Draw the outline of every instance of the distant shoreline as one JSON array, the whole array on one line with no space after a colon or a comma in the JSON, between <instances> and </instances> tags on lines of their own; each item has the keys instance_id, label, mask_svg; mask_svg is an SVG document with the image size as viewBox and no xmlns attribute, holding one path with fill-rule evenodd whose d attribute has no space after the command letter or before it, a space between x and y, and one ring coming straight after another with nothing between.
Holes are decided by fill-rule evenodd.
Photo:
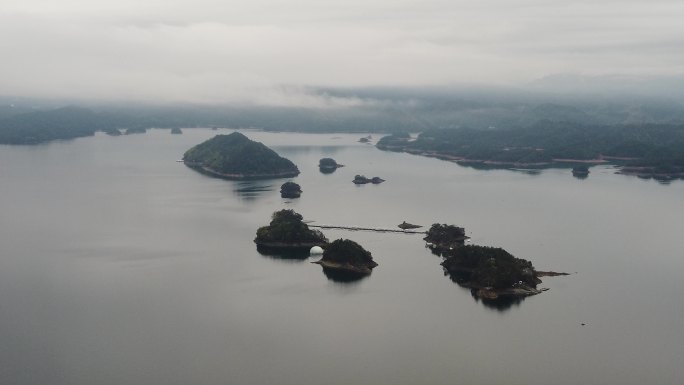
<instances>
[{"instance_id":1,"label":"distant shoreline","mask_svg":"<svg viewBox=\"0 0 684 385\"><path fill-rule=\"evenodd\" d=\"M652 178L658 180L665 180L684 179L684 172L675 172L669 173L657 172L654 167L642 166L625 166L610 161L624 161L635 160L636 158L604 156L594 159L555 158L550 161L540 162L514 162L473 159L432 151L417 150L399 146L386 145L384 146L377 146L378 149L387 151L400 152L443 160L463 165L476 165L491 166L494 168L532 168L541 169L574 164L597 165L613 165L619 168L616 174L635 176L641 178Z\"/></svg>"}]
</instances>

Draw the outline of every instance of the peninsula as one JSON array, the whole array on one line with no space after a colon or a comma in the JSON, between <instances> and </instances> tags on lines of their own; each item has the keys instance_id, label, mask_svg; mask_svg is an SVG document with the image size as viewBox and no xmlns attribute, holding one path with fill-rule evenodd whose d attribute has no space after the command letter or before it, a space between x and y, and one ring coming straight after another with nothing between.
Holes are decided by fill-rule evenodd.
<instances>
[{"instance_id":1,"label":"peninsula","mask_svg":"<svg viewBox=\"0 0 684 385\"><path fill-rule=\"evenodd\" d=\"M289 160L280 156L262 143L251 140L241 133L235 132L228 135L219 135L189 149L183 156L183 160L186 165L200 172L216 177L228 179L263 179L296 177L299 173L297 166Z\"/></svg>"},{"instance_id":2,"label":"peninsula","mask_svg":"<svg viewBox=\"0 0 684 385\"><path fill-rule=\"evenodd\" d=\"M407 133L396 133L382 138L375 146L380 150L403 152L436 158L474 167L495 168L533 168L587 166L595 164L613 164L619 166L619 172L646 178L667 179L684 178L684 158L681 153L684 148L684 125L660 125L650 124L605 126L545 121L529 127L494 128L488 129L456 128L452 129L436 128L427 129L414 139Z\"/></svg>"}]
</instances>

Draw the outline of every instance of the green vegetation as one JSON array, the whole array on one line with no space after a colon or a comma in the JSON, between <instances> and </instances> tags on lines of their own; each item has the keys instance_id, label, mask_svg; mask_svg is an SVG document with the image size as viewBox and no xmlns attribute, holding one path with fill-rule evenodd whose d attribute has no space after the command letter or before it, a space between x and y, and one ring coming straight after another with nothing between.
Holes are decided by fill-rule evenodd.
<instances>
[{"instance_id":1,"label":"green vegetation","mask_svg":"<svg viewBox=\"0 0 684 385\"><path fill-rule=\"evenodd\" d=\"M463 245L466 238L464 228L451 225L441 224L433 224L424 239L433 253L445 259L441 264L446 274L455 282L461 286L473 289L473 296L487 300L497 299L501 296L514 297L522 297L538 294L544 290L536 290L537 284L541 282L538 277L541 273L536 272L531 262L513 256L501 248L471 245ZM564 273L547 272L546 275L561 275Z\"/></svg>"},{"instance_id":2,"label":"green vegetation","mask_svg":"<svg viewBox=\"0 0 684 385\"><path fill-rule=\"evenodd\" d=\"M444 270L459 284L473 288L492 288L496 290L509 290L523 285L533 289L540 282L531 262L513 256L501 248L470 245L466 245L447 252L446 258L442 263Z\"/></svg>"},{"instance_id":3,"label":"green vegetation","mask_svg":"<svg viewBox=\"0 0 684 385\"><path fill-rule=\"evenodd\" d=\"M432 250L439 254L445 251L456 248L464 244L466 237L464 228L451 225L434 223L430 228L427 233L426 237L423 238L429 245Z\"/></svg>"},{"instance_id":4,"label":"green vegetation","mask_svg":"<svg viewBox=\"0 0 684 385\"><path fill-rule=\"evenodd\" d=\"M275 152L261 143L252 141L238 131L227 135L218 135L192 148L185 153L183 159L188 166L215 176L234 179L288 177L293 177L299 174L298 168L289 160L280 156Z\"/></svg>"},{"instance_id":5,"label":"green vegetation","mask_svg":"<svg viewBox=\"0 0 684 385\"><path fill-rule=\"evenodd\" d=\"M0 143L7 144L35 144L57 139L70 139L92 135L99 130L110 128L107 124L103 124L97 115L88 109L72 107L66 107L55 110L31 112L12 116L0 121Z\"/></svg>"},{"instance_id":6,"label":"green vegetation","mask_svg":"<svg viewBox=\"0 0 684 385\"><path fill-rule=\"evenodd\" d=\"M395 134L381 139L376 146L381 149L400 151L443 157L454 160L483 162L492 165L537 165L544 166L566 162L570 160L602 160L619 161L628 167L647 167L657 171L672 173L684 173L684 125L651 125L590 126L572 123L547 122L523 128L499 129L429 129L421 133L416 140L408 141Z\"/></svg>"},{"instance_id":7,"label":"green vegetation","mask_svg":"<svg viewBox=\"0 0 684 385\"><path fill-rule=\"evenodd\" d=\"M394 133L390 135L381 138L376 145L376 147L383 150L396 151L403 151L409 142L410 138L410 134L407 132L401 132L399 133Z\"/></svg>"},{"instance_id":8,"label":"green vegetation","mask_svg":"<svg viewBox=\"0 0 684 385\"><path fill-rule=\"evenodd\" d=\"M377 262L373 261L371 253L355 242L347 239L338 239L327 245L321 259L318 263L327 268L346 271L351 273L366 274L370 274L372 269L377 266Z\"/></svg>"},{"instance_id":9,"label":"green vegetation","mask_svg":"<svg viewBox=\"0 0 684 385\"><path fill-rule=\"evenodd\" d=\"M282 198L300 198L302 191L300 185L293 182L289 181L284 183L281 187L280 193Z\"/></svg>"},{"instance_id":10,"label":"green vegetation","mask_svg":"<svg viewBox=\"0 0 684 385\"><path fill-rule=\"evenodd\" d=\"M344 167L344 165L338 164L334 159L330 158L322 158L319 162L319 169L321 173L328 174L332 173L338 169L336 168L343 167Z\"/></svg>"},{"instance_id":11,"label":"green vegetation","mask_svg":"<svg viewBox=\"0 0 684 385\"><path fill-rule=\"evenodd\" d=\"M170 133L173 134L183 134L182 130L180 129L181 128L176 127L172 128Z\"/></svg>"},{"instance_id":12,"label":"green vegetation","mask_svg":"<svg viewBox=\"0 0 684 385\"><path fill-rule=\"evenodd\" d=\"M335 169L341 166L337 164L337 163L334 159L330 158L323 158L319 160L319 168L322 169L331 169L329 170Z\"/></svg>"},{"instance_id":13,"label":"green vegetation","mask_svg":"<svg viewBox=\"0 0 684 385\"><path fill-rule=\"evenodd\" d=\"M301 215L290 209L284 209L273 213L271 223L267 226L261 227L257 230L254 242L258 245L263 246L282 248L303 248L307 249L313 246L322 246L327 244L328 240L320 231L309 229L308 225L304 223Z\"/></svg>"},{"instance_id":14,"label":"green vegetation","mask_svg":"<svg viewBox=\"0 0 684 385\"><path fill-rule=\"evenodd\" d=\"M577 165L572 168L572 175L576 177L582 179L586 178L590 172L588 167L585 165Z\"/></svg>"}]
</instances>

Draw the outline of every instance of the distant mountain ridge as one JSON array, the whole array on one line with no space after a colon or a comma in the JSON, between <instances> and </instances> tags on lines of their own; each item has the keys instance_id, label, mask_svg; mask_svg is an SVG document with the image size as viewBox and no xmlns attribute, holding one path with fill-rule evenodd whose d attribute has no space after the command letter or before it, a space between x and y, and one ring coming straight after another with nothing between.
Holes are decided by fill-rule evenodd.
<instances>
[{"instance_id":1,"label":"distant mountain ridge","mask_svg":"<svg viewBox=\"0 0 684 385\"><path fill-rule=\"evenodd\" d=\"M89 108L69 107L36 111L36 106L7 104L0 111L0 144L29 144L91 135L98 131L111 131L117 129L214 127L255 128L270 131L311 132L376 132L380 133L419 132L435 129L507 129L533 127L542 122L564 123L587 126L652 125L671 125L684 124L684 104L674 99L640 97L627 93L609 96L566 94L545 88L537 93L522 89L476 89L376 87L372 88L312 88L312 95L331 95L335 98L357 100L358 104L342 107L280 107L252 105L187 105L97 104ZM43 108L52 108L53 104L46 104Z\"/></svg>"}]
</instances>

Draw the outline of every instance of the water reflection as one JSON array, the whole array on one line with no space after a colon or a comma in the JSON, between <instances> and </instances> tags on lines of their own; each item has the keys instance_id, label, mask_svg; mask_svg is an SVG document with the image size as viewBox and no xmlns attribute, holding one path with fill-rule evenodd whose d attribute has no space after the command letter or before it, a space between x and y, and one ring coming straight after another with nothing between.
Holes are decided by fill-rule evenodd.
<instances>
[{"instance_id":1,"label":"water reflection","mask_svg":"<svg viewBox=\"0 0 684 385\"><path fill-rule=\"evenodd\" d=\"M270 182L258 181L240 181L235 183L235 189L233 190L236 195L246 200L254 200L264 195L264 194L275 190L275 185Z\"/></svg>"},{"instance_id":2,"label":"water reflection","mask_svg":"<svg viewBox=\"0 0 684 385\"><path fill-rule=\"evenodd\" d=\"M528 175L532 175L537 176L535 175L540 175L542 171L542 169L532 169L512 168L508 169L508 170L521 173Z\"/></svg>"},{"instance_id":3,"label":"water reflection","mask_svg":"<svg viewBox=\"0 0 684 385\"><path fill-rule=\"evenodd\" d=\"M482 163L472 162L466 162L456 161L457 164L461 166L471 168L477 170L485 171L506 170L524 174L534 176L540 175L544 168L518 168L509 166L495 165Z\"/></svg>"},{"instance_id":4,"label":"water reflection","mask_svg":"<svg viewBox=\"0 0 684 385\"><path fill-rule=\"evenodd\" d=\"M486 308L504 313L509 310L514 306L519 306L524 301L526 297L511 296L503 295L495 299L482 298L477 294L479 290L471 288L466 285L470 280L471 273L467 272L456 272L449 274L444 268L444 275L449 277L452 281L460 287L469 291L475 302L481 302Z\"/></svg>"},{"instance_id":5,"label":"water reflection","mask_svg":"<svg viewBox=\"0 0 684 385\"><path fill-rule=\"evenodd\" d=\"M655 180L660 184L663 185L667 185L671 184L672 181L676 179L676 178L669 176L661 176L657 175L652 178Z\"/></svg>"},{"instance_id":6,"label":"water reflection","mask_svg":"<svg viewBox=\"0 0 684 385\"><path fill-rule=\"evenodd\" d=\"M347 285L352 284L356 284L370 276L370 274L362 274L344 271L336 269L332 269L322 266L323 274L331 281Z\"/></svg>"},{"instance_id":7,"label":"water reflection","mask_svg":"<svg viewBox=\"0 0 684 385\"><path fill-rule=\"evenodd\" d=\"M268 246L257 245L257 252L263 256L273 259L280 260L295 262L299 262L307 260L309 258L310 254L308 249L283 250L283 249L267 247Z\"/></svg>"},{"instance_id":8,"label":"water reflection","mask_svg":"<svg viewBox=\"0 0 684 385\"><path fill-rule=\"evenodd\" d=\"M470 289L471 295L476 302L481 302L486 308L497 311L503 313L510 310L514 306L518 306L528 297L501 296L496 299L490 299L480 298L477 294L477 289Z\"/></svg>"},{"instance_id":9,"label":"water reflection","mask_svg":"<svg viewBox=\"0 0 684 385\"><path fill-rule=\"evenodd\" d=\"M638 174L634 175L639 179L646 180L653 180L657 182L662 185L670 185L673 181L678 180L684 180L684 178L678 178L673 176L665 175Z\"/></svg>"}]
</instances>

